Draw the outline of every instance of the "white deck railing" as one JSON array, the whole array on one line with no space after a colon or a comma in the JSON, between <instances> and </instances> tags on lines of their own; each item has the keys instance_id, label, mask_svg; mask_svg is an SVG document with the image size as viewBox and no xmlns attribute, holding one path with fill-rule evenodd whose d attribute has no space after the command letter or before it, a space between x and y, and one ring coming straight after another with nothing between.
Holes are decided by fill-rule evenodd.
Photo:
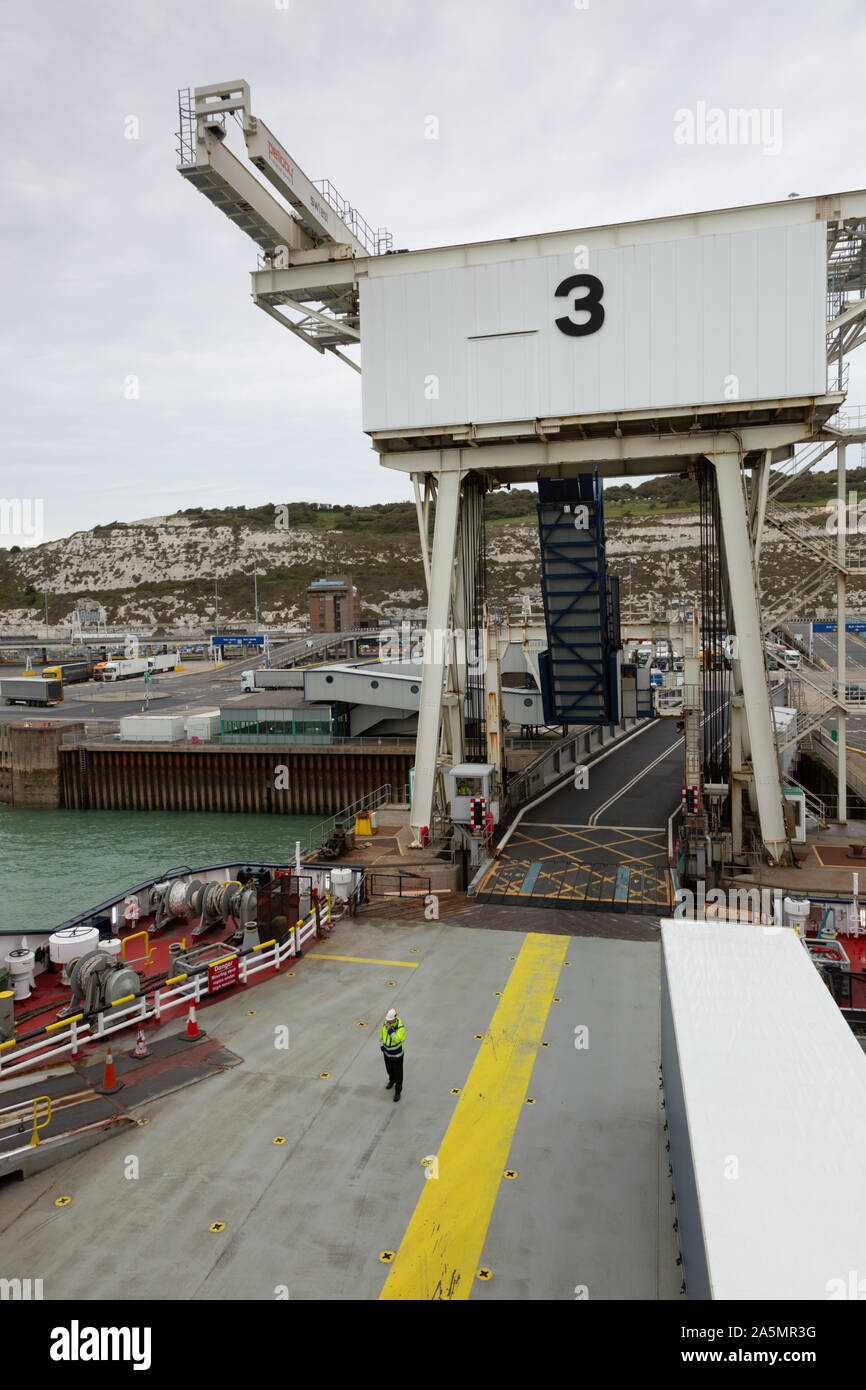
<instances>
[{"instance_id":1,"label":"white deck railing","mask_svg":"<svg viewBox=\"0 0 866 1390\"><path fill-rule=\"evenodd\" d=\"M44 1026L40 1035L20 1043L15 1039L0 1043L0 1078L65 1057L76 1058L85 1044L97 1042L151 1019L160 1021L165 1013L181 1006L197 1005L209 995L207 970L174 977L149 994L126 996L89 1019L80 1014ZM317 924L314 913L291 931L283 943L272 941L260 944L239 957L239 983L245 985L267 969L278 969L287 959L300 955L307 942L316 935ZM321 906L321 923L327 926L333 925L331 904Z\"/></svg>"}]
</instances>

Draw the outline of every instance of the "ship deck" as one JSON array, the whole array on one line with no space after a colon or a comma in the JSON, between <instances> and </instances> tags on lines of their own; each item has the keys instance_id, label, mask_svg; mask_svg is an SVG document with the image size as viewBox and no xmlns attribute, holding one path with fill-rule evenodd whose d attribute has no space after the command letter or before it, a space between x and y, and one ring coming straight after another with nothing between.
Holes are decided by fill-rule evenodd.
<instances>
[{"instance_id":1,"label":"ship deck","mask_svg":"<svg viewBox=\"0 0 866 1390\"><path fill-rule=\"evenodd\" d=\"M657 940L636 939L623 921L621 937L526 931L519 908L483 908L483 929L455 921L427 922L420 903L415 917L362 916L342 923L281 974L199 1011L206 1034L243 1060L202 1085L134 1104L132 1115L149 1123L124 1131L60 1165L0 1188L4 1276L41 1276L46 1299L139 1299L446 1300L675 1299L681 1296L659 1081L659 949ZM393 1004L407 1027L404 1090L400 1104L393 1104L378 1043L379 1022ZM177 1019L147 1033L149 1044L183 1030Z\"/></svg>"}]
</instances>

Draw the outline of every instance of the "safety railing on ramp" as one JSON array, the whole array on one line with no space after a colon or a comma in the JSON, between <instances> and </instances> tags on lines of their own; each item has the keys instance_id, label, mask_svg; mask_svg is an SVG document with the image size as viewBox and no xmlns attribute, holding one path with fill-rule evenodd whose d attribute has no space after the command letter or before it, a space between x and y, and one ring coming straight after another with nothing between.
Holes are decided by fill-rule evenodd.
<instances>
[{"instance_id":1,"label":"safety railing on ramp","mask_svg":"<svg viewBox=\"0 0 866 1390\"><path fill-rule=\"evenodd\" d=\"M499 823L505 823L527 802L573 774L577 768L585 763L594 752L615 741L607 725L583 726L547 747L524 769L510 777ZM622 733L633 727L637 721L627 720L618 732Z\"/></svg>"}]
</instances>

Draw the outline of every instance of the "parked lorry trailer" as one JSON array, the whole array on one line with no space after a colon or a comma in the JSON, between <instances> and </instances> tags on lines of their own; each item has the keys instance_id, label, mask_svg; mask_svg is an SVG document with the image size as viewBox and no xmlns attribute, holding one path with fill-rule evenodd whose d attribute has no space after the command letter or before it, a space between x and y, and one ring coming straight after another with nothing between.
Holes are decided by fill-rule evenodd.
<instances>
[{"instance_id":1,"label":"parked lorry trailer","mask_svg":"<svg viewBox=\"0 0 866 1390\"><path fill-rule=\"evenodd\" d=\"M0 682L0 698L8 705L23 704L43 707L57 705L63 701L63 687L61 679L44 679L40 676L32 677L3 678Z\"/></svg>"},{"instance_id":2,"label":"parked lorry trailer","mask_svg":"<svg viewBox=\"0 0 866 1390\"><path fill-rule=\"evenodd\" d=\"M303 688L303 672L301 668L295 669L265 669L244 671L241 675L241 692L252 693L258 690L268 690L286 688Z\"/></svg>"},{"instance_id":3,"label":"parked lorry trailer","mask_svg":"<svg viewBox=\"0 0 866 1390\"><path fill-rule=\"evenodd\" d=\"M157 673L172 670L181 664L181 659L179 650L174 652L162 653L147 658L147 669L152 673Z\"/></svg>"},{"instance_id":4,"label":"parked lorry trailer","mask_svg":"<svg viewBox=\"0 0 866 1390\"><path fill-rule=\"evenodd\" d=\"M857 1283L866 1268L866 1209L834 1195L860 1191L866 1136L866 1056L794 928L686 920L664 920L661 925L661 1050L667 1142L686 1295L691 1300L778 1301L777 1305L862 1297Z\"/></svg>"}]
</instances>

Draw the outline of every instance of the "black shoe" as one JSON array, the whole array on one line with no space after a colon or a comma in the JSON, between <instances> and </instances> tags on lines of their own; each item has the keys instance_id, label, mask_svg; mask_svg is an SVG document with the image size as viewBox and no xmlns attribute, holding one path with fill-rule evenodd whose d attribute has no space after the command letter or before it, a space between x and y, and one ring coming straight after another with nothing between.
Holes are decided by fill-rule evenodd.
<instances>
[{"instance_id":1,"label":"black shoe","mask_svg":"<svg viewBox=\"0 0 866 1390\"><path fill-rule=\"evenodd\" d=\"M401 1092L397 1089L393 1098L394 1102L398 1102L401 1097Z\"/></svg>"},{"instance_id":2,"label":"black shoe","mask_svg":"<svg viewBox=\"0 0 866 1390\"><path fill-rule=\"evenodd\" d=\"M389 1080L389 1081L386 1085L386 1089L390 1089L394 1086L394 1082Z\"/></svg>"}]
</instances>

